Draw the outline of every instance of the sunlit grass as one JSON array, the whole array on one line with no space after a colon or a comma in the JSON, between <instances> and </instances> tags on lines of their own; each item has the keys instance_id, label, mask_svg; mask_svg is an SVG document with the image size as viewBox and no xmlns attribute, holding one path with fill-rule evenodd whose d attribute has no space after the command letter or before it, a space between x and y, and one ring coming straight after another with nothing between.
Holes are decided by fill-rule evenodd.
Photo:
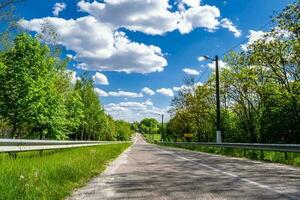
<instances>
[{"instance_id":1,"label":"sunlit grass","mask_svg":"<svg viewBox=\"0 0 300 200\"><path fill-rule=\"evenodd\" d=\"M267 151L255 150L239 149L215 147L207 147L198 145L180 144L162 144L165 146L181 148L189 149L190 150L204 152L218 154L231 156L238 157L242 157L251 159L256 160L260 160L268 162L280 163L285 164L296 166L300 166L300 153L294 153L290 152L286 153L282 152Z\"/></svg>"},{"instance_id":2,"label":"sunlit grass","mask_svg":"<svg viewBox=\"0 0 300 200\"><path fill-rule=\"evenodd\" d=\"M92 177L97 175L103 171L108 163L115 158L128 147L130 146L130 142L126 144L117 144L80 148L46 152L42 154L38 152L23 153L19 153L16 159L10 157L6 154L0 154L0 200L25 200L62 199L67 196L76 188L81 186L85 183Z\"/></svg>"},{"instance_id":3,"label":"sunlit grass","mask_svg":"<svg viewBox=\"0 0 300 200\"><path fill-rule=\"evenodd\" d=\"M144 135L147 139L147 140L152 142L153 140L156 141L160 141L161 139L161 134L144 134Z\"/></svg>"}]
</instances>

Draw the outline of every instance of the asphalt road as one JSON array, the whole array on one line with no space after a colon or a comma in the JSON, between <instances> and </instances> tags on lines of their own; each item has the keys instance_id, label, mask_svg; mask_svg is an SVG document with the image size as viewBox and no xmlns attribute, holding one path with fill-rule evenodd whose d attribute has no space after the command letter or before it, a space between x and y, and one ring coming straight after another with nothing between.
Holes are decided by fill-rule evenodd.
<instances>
[{"instance_id":1,"label":"asphalt road","mask_svg":"<svg viewBox=\"0 0 300 200\"><path fill-rule=\"evenodd\" d=\"M253 200L258 199L270 200L285 199L300 199L300 169L276 164L252 161L245 159L234 158L169 148L161 147L155 145L147 144L139 134L133 146L124 153L108 167L106 171L89 182L85 187L75 191L69 200L81 200L110 199L114 200L135 199L160 200L177 199L203 199L207 200L240 199L249 199Z\"/></svg>"}]
</instances>

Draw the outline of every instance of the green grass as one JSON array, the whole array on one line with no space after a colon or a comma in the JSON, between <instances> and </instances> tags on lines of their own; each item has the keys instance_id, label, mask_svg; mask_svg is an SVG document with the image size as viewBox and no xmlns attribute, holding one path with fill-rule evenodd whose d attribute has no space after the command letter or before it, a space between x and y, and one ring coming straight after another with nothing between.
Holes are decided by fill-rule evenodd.
<instances>
[{"instance_id":1,"label":"green grass","mask_svg":"<svg viewBox=\"0 0 300 200\"><path fill-rule=\"evenodd\" d=\"M157 141L160 141L161 137L161 134L144 134L144 135L148 140L148 141L152 142L153 140L153 139Z\"/></svg>"},{"instance_id":2,"label":"green grass","mask_svg":"<svg viewBox=\"0 0 300 200\"><path fill-rule=\"evenodd\" d=\"M53 200L58 199L63 199L71 193L74 189L84 185L88 180L102 172L110 161L114 159L127 148L132 144L130 142L125 144L116 144L99 146L78 148L65 150L48 151L43 153L42 155L38 152L19 153L17 158L13 159L6 154L0 154L0 200L42 200L49 199Z\"/></svg>"},{"instance_id":3,"label":"green grass","mask_svg":"<svg viewBox=\"0 0 300 200\"><path fill-rule=\"evenodd\" d=\"M257 160L269 162L285 164L300 167L300 153L290 153L292 152L287 153L270 151L253 150L239 149L226 148L214 147L208 147L197 145L174 144L162 144L165 146L188 149L195 151L210 153L218 154L236 157L241 157L248 158L253 160Z\"/></svg>"}]
</instances>

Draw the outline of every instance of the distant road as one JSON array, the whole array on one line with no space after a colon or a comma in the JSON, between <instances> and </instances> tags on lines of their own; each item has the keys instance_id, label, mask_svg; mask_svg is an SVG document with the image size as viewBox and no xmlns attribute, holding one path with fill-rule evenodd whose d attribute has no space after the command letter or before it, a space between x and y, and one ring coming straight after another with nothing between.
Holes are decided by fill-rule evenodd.
<instances>
[{"instance_id":1,"label":"distant road","mask_svg":"<svg viewBox=\"0 0 300 200\"><path fill-rule=\"evenodd\" d=\"M137 135L135 143L131 148L120 156L105 172L94 179L86 186L74 193L70 200L96 200L111 199L115 200L134 199L160 200L177 199L181 200L186 199L221 200L230 199L237 199L241 200L246 199L253 200L257 199L268 200L291 199L300 199L300 169L281 165L228 157L168 148L147 144L140 135Z\"/></svg>"}]
</instances>

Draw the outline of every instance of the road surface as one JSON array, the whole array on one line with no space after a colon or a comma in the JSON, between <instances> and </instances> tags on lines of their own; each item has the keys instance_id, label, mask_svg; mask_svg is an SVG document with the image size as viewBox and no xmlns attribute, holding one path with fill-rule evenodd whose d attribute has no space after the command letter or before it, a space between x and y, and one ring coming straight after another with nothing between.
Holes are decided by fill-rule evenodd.
<instances>
[{"instance_id":1,"label":"road surface","mask_svg":"<svg viewBox=\"0 0 300 200\"><path fill-rule=\"evenodd\" d=\"M140 135L137 135L134 145L124 153L108 167L106 171L89 182L85 187L75 191L69 200L98 200L110 199L114 200L133 199L160 200L179 199L179 200L188 199L221 200L230 199L249 199L253 200L258 199L270 200L285 199L300 199L300 169L276 164L252 161L246 159L234 158L170 148L147 144Z\"/></svg>"}]
</instances>

